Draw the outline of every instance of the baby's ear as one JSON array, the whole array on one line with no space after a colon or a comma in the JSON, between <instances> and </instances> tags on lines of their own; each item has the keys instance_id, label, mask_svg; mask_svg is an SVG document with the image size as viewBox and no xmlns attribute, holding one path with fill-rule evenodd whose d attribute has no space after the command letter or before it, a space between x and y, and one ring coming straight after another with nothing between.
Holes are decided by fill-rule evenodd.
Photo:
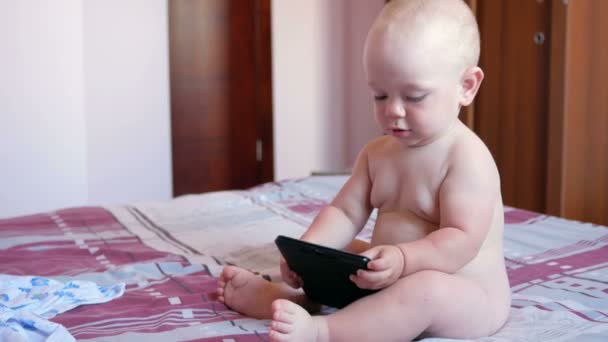
<instances>
[{"instance_id":1,"label":"baby's ear","mask_svg":"<svg viewBox=\"0 0 608 342\"><path fill-rule=\"evenodd\" d=\"M467 106L471 104L477 93L484 77L484 74L481 68L477 66L467 68L463 74L461 81L461 95L460 104L463 106Z\"/></svg>"}]
</instances>

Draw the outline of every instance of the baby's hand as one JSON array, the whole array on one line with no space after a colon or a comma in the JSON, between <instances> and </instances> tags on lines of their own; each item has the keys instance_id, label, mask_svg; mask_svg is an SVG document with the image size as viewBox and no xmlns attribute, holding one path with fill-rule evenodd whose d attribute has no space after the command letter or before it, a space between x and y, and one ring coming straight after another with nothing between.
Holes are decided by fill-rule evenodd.
<instances>
[{"instance_id":1,"label":"baby's hand","mask_svg":"<svg viewBox=\"0 0 608 342\"><path fill-rule=\"evenodd\" d=\"M284 258L281 257L280 262L280 268L281 274L283 281L289 285L290 286L297 289L298 288L302 287L302 281L300 277L294 272L290 269L286 262Z\"/></svg>"},{"instance_id":2,"label":"baby's hand","mask_svg":"<svg viewBox=\"0 0 608 342\"><path fill-rule=\"evenodd\" d=\"M403 253L397 246L391 245L380 245L370 249L360 254L371 259L367 266L369 270L358 270L356 275L351 275L350 278L358 287L365 289L382 289L392 284L401 277L405 263L405 257Z\"/></svg>"}]
</instances>

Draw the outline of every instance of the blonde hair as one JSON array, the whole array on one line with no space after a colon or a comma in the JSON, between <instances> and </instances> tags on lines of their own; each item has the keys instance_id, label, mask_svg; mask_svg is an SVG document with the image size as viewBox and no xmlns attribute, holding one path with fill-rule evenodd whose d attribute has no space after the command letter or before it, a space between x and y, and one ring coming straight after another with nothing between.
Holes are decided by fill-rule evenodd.
<instances>
[{"instance_id":1,"label":"blonde hair","mask_svg":"<svg viewBox=\"0 0 608 342\"><path fill-rule=\"evenodd\" d=\"M469 6L462 0L391 0L386 4L381 13L374 23L370 32L377 29L384 30L404 30L404 26L440 30L450 42L456 45L450 45L466 68L475 66L479 63L480 47L480 35L476 19Z\"/></svg>"}]
</instances>

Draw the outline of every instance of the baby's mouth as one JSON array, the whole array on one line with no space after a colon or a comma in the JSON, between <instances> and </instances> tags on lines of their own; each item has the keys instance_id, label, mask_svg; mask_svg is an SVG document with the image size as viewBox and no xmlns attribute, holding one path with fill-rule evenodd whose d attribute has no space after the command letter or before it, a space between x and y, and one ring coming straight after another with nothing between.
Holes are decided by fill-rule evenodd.
<instances>
[{"instance_id":1,"label":"baby's mouth","mask_svg":"<svg viewBox=\"0 0 608 342\"><path fill-rule=\"evenodd\" d=\"M405 137L410 135L412 131L411 129L393 128L392 128L389 130L391 135L398 137Z\"/></svg>"}]
</instances>

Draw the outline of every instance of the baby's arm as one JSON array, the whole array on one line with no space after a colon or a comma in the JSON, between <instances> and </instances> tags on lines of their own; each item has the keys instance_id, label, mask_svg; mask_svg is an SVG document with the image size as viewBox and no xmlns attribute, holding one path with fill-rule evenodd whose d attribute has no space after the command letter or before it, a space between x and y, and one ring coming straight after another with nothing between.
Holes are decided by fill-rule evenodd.
<instances>
[{"instance_id":1,"label":"baby's arm","mask_svg":"<svg viewBox=\"0 0 608 342\"><path fill-rule=\"evenodd\" d=\"M367 221L372 210L370 199L371 184L368 165L368 145L360 153L355 163L352 174L348 180L338 193L330 205L321 210L301 239L311 242L335 248L342 249L348 245L363 227Z\"/></svg>"},{"instance_id":2,"label":"baby's arm","mask_svg":"<svg viewBox=\"0 0 608 342\"><path fill-rule=\"evenodd\" d=\"M408 275L421 270L435 270L450 273L456 272L469 262L476 256L490 229L495 211L500 200L500 184L498 172L491 158L484 153L478 158L456 158L460 161L450 168L439 190L440 224L439 229L419 240L398 245L405 256L405 265L402 276Z\"/></svg>"},{"instance_id":3,"label":"baby's arm","mask_svg":"<svg viewBox=\"0 0 608 342\"><path fill-rule=\"evenodd\" d=\"M352 242L357 233L363 228L372 210L369 198L371 185L368 168L367 148L364 148L356 160L352 174L336 196L330 205L322 209L306 232L301 236L302 240L339 249L343 249ZM285 260L281 258L280 267L283 280L292 287L298 288L302 285L302 281L297 274L290 270Z\"/></svg>"}]
</instances>

